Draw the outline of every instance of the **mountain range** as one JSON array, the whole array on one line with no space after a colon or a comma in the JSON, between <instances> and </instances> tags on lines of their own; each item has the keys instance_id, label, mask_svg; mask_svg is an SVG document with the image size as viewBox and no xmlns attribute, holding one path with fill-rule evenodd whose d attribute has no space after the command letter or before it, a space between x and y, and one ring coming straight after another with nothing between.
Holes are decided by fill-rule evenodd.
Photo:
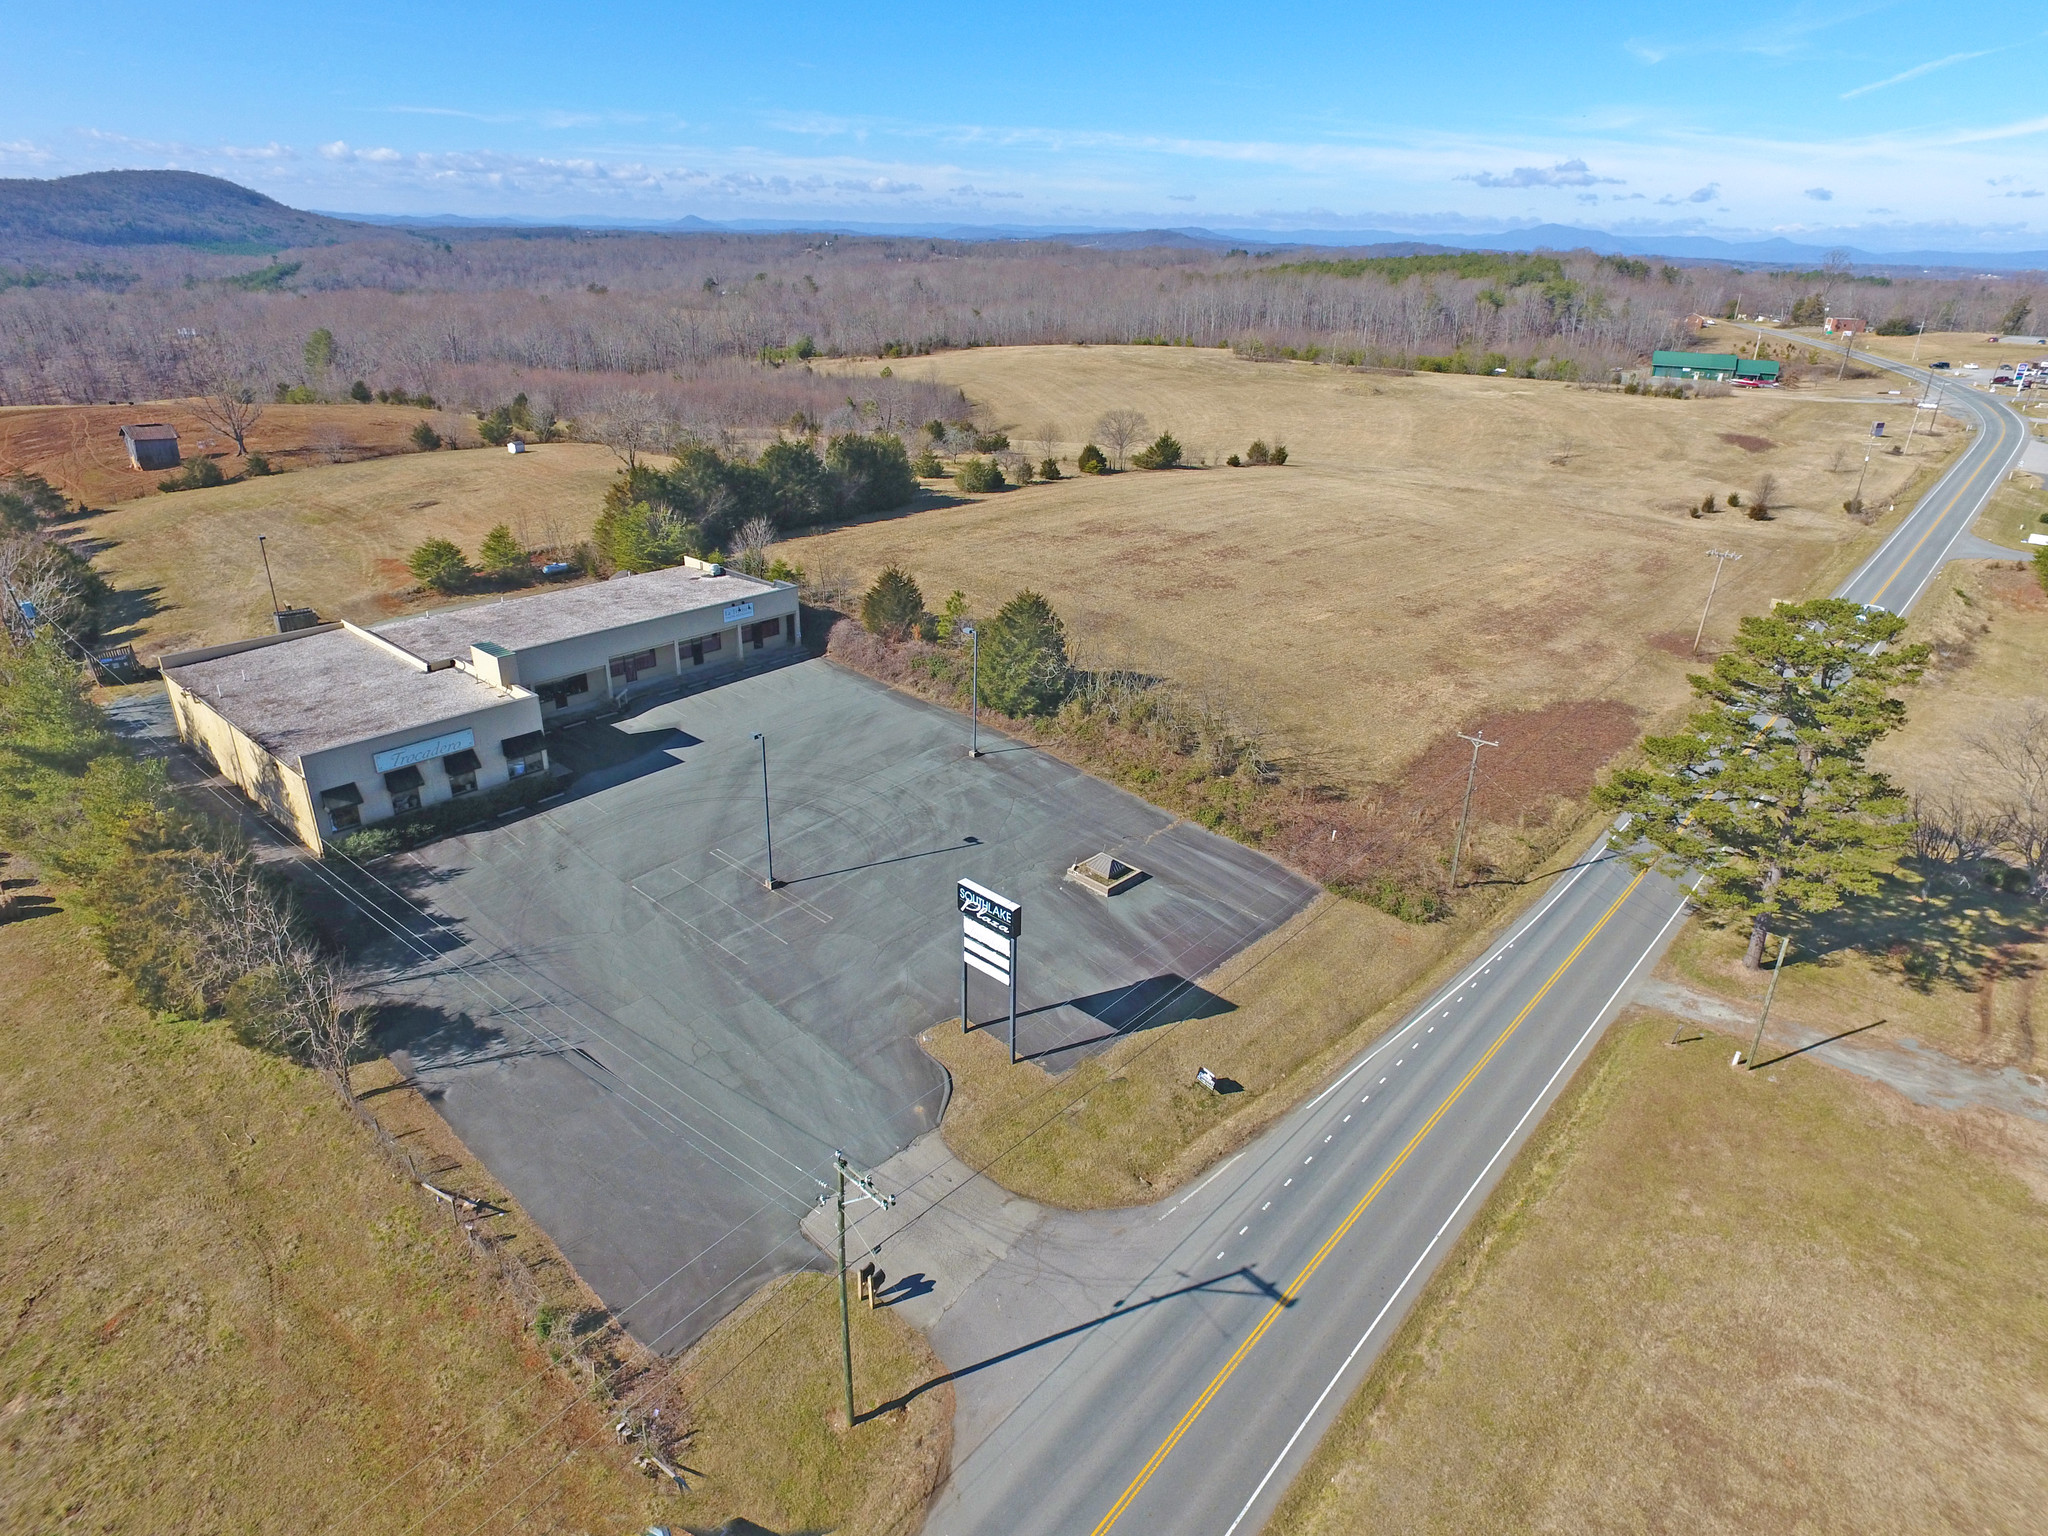
<instances>
[{"instance_id":1,"label":"mountain range","mask_svg":"<svg viewBox=\"0 0 2048 1536\"><path fill-rule=\"evenodd\" d=\"M115 170L50 179L0 179L0 257L53 241L96 246L178 245L257 252L377 237L394 229L476 234L500 228L528 234L551 229L668 233L840 233L970 241L1051 240L1098 248L1178 247L1187 249L1268 251L1302 247L1402 254L1458 250L1590 250L1596 253L1773 267L1815 267L1838 249L1777 238L1745 241L1694 235L1630 235L1557 224L1479 232L1406 232L1377 229L1140 228L916 222L709 220L694 216L659 221L601 216L549 219L323 213L300 210L225 179L174 170ZM1997 272L2048 270L2048 251L1972 252L1848 249L1849 259L1861 266Z\"/></svg>"}]
</instances>

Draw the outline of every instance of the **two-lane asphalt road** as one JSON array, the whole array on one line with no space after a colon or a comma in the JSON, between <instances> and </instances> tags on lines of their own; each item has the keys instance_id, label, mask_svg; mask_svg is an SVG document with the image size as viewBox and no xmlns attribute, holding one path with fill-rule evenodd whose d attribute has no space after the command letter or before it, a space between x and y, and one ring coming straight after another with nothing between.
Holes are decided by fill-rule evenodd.
<instances>
[{"instance_id":1,"label":"two-lane asphalt road","mask_svg":"<svg viewBox=\"0 0 2048 1536\"><path fill-rule=\"evenodd\" d=\"M1038 1212L994 1245L1003 1251L929 1323L957 1391L955 1468L928 1517L926 1535L1247 1536L1258 1530L1422 1287L1685 913L1678 887L1594 850L1455 983L1350 1066L1336 1083L1190 1192L1148 1209L1102 1213ZM1974 441L1837 595L1903 612L1924 592L2024 447L2025 427L2001 402L1958 389L1944 405L1975 423ZM914 1226L896 1256L914 1251Z\"/></svg>"}]
</instances>

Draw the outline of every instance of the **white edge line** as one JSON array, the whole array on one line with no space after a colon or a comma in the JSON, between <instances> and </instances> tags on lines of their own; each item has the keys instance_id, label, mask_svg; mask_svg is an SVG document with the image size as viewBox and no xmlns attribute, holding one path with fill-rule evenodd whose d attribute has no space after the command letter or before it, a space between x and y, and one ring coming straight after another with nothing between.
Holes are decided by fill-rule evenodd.
<instances>
[{"instance_id":1,"label":"white edge line","mask_svg":"<svg viewBox=\"0 0 2048 1536\"><path fill-rule=\"evenodd\" d=\"M1493 1167L1509 1149L1589 1039L1599 1029L1608 1012L1632 982L1636 973L1662 941L1665 933L1686 911L1693 893L1689 891L1594 1018L1454 1208L1365 1331L1266 1472L1223 1536L1232 1536L1338 1384L1468 1202L1489 1176Z\"/></svg>"},{"instance_id":2,"label":"white edge line","mask_svg":"<svg viewBox=\"0 0 2048 1536\"><path fill-rule=\"evenodd\" d=\"M1242 1150L1230 1158L1185 1196L1168 1211L1162 1214L1157 1220L1163 1220L1169 1215L1173 1214L1203 1190L1245 1154Z\"/></svg>"},{"instance_id":3,"label":"white edge line","mask_svg":"<svg viewBox=\"0 0 2048 1536\"><path fill-rule=\"evenodd\" d=\"M1597 848L1588 846L1588 860L1577 865L1570 879L1560 884L1500 947L1478 961L1454 983L1450 983L1430 1001L1415 1011L1400 1027L1375 1044L1342 1076L1303 1107L1303 1113L1311 1111L1381 1053L1398 1042L1400 1037L1471 982L1481 970L1494 962L1520 937L1525 935L1594 863L1591 859ZM1597 843L1604 845L1609 833L1603 830Z\"/></svg>"},{"instance_id":4,"label":"white edge line","mask_svg":"<svg viewBox=\"0 0 2048 1536\"><path fill-rule=\"evenodd\" d=\"M2013 450L2006 455L2004 462L1993 477L1992 483L1979 505L1952 535L1911 595L1901 606L1902 611L1911 609L1949 562L1951 551L1965 534L1971 532L1984 507L2002 482L2010 475L2014 459L2023 455L2031 434L2022 421L2022 432ZM2007 423L2002 414L1997 420L2002 431Z\"/></svg>"}]
</instances>

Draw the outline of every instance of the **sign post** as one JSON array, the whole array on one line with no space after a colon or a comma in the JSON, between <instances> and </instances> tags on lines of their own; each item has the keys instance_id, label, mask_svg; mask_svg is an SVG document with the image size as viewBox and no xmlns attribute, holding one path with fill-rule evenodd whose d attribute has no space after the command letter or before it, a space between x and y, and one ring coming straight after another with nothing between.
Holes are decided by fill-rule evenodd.
<instances>
[{"instance_id":1,"label":"sign post","mask_svg":"<svg viewBox=\"0 0 2048 1536\"><path fill-rule=\"evenodd\" d=\"M1021 931L1021 904L964 878L958 882L957 902L962 921L961 1017L964 1033L971 1027L968 1011L968 970L976 969L1007 986L1009 1009L1009 1051L1012 1065L1017 1061L1017 954Z\"/></svg>"}]
</instances>

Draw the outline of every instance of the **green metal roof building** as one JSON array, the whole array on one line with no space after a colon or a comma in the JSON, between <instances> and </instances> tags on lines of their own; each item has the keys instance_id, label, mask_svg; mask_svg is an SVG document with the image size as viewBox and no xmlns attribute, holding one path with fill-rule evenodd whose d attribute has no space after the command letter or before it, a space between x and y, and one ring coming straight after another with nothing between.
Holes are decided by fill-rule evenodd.
<instances>
[{"instance_id":1,"label":"green metal roof building","mask_svg":"<svg viewBox=\"0 0 2048 1536\"><path fill-rule=\"evenodd\" d=\"M1774 360L1761 359L1745 360L1733 354L1656 350L1652 357L1652 376L1658 378L1678 378L1719 381L1741 378L1753 378L1775 382L1780 377L1780 364Z\"/></svg>"}]
</instances>

